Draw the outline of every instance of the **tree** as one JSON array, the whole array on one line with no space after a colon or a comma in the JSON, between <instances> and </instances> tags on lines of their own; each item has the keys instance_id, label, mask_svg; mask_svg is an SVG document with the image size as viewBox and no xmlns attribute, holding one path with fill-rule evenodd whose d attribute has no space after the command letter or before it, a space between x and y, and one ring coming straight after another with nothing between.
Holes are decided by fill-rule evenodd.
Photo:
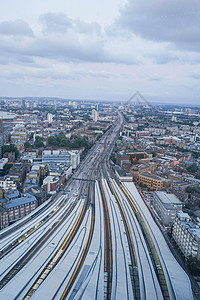
<instances>
[{"instance_id":1,"label":"tree","mask_svg":"<svg viewBox=\"0 0 200 300\"><path fill-rule=\"evenodd\" d=\"M88 121L90 118L91 117L87 114L88 115L84 115L83 118L84 121Z\"/></svg>"},{"instance_id":2,"label":"tree","mask_svg":"<svg viewBox=\"0 0 200 300\"><path fill-rule=\"evenodd\" d=\"M188 268L190 271L192 275L199 275L200 271L200 261L195 257L190 256L187 260L187 264Z\"/></svg>"},{"instance_id":3,"label":"tree","mask_svg":"<svg viewBox=\"0 0 200 300\"><path fill-rule=\"evenodd\" d=\"M13 165L14 164L8 164L8 163L4 165L2 173L3 176L8 174L10 169Z\"/></svg>"},{"instance_id":4,"label":"tree","mask_svg":"<svg viewBox=\"0 0 200 300\"><path fill-rule=\"evenodd\" d=\"M92 145L92 143L87 140L89 139L85 136L83 137L75 135L72 135L70 139L66 138L65 134L61 133L56 137L50 136L48 139L48 145L56 147L65 147L73 149L74 148L80 148L84 147L86 150L90 148Z\"/></svg>"},{"instance_id":5,"label":"tree","mask_svg":"<svg viewBox=\"0 0 200 300\"><path fill-rule=\"evenodd\" d=\"M55 137L54 136L50 136L48 139L48 145L53 146L57 146L57 142Z\"/></svg>"},{"instance_id":6,"label":"tree","mask_svg":"<svg viewBox=\"0 0 200 300\"><path fill-rule=\"evenodd\" d=\"M25 149L30 148L32 147L30 143L30 141L29 143L28 141L24 143L24 145Z\"/></svg>"},{"instance_id":7,"label":"tree","mask_svg":"<svg viewBox=\"0 0 200 300\"><path fill-rule=\"evenodd\" d=\"M39 136L36 136L35 143L34 142L34 147L37 148L44 147L43 138Z\"/></svg>"},{"instance_id":8,"label":"tree","mask_svg":"<svg viewBox=\"0 0 200 300\"><path fill-rule=\"evenodd\" d=\"M6 153L7 152L15 152L15 158L17 158L19 154L19 152L16 146L12 144L8 144L10 145L3 145L2 148L2 154Z\"/></svg>"},{"instance_id":9,"label":"tree","mask_svg":"<svg viewBox=\"0 0 200 300\"><path fill-rule=\"evenodd\" d=\"M193 158L199 158L200 156L200 152L194 151L192 151L192 154Z\"/></svg>"},{"instance_id":10,"label":"tree","mask_svg":"<svg viewBox=\"0 0 200 300\"><path fill-rule=\"evenodd\" d=\"M57 144L61 147L68 147L69 146L69 142L65 135L66 134L60 133L56 138L56 140Z\"/></svg>"},{"instance_id":11,"label":"tree","mask_svg":"<svg viewBox=\"0 0 200 300\"><path fill-rule=\"evenodd\" d=\"M192 173L196 173L198 169L197 165L195 164L193 164L188 167L187 168L188 171Z\"/></svg>"},{"instance_id":12,"label":"tree","mask_svg":"<svg viewBox=\"0 0 200 300\"><path fill-rule=\"evenodd\" d=\"M96 137L97 141L98 140L102 137L102 133L98 133Z\"/></svg>"},{"instance_id":13,"label":"tree","mask_svg":"<svg viewBox=\"0 0 200 300\"><path fill-rule=\"evenodd\" d=\"M151 152L152 156L152 157L156 157L156 152L154 151Z\"/></svg>"},{"instance_id":14,"label":"tree","mask_svg":"<svg viewBox=\"0 0 200 300\"><path fill-rule=\"evenodd\" d=\"M136 154L131 154L130 157L131 162L135 161L136 160L137 161L144 158L144 153L134 153Z\"/></svg>"},{"instance_id":15,"label":"tree","mask_svg":"<svg viewBox=\"0 0 200 300\"><path fill-rule=\"evenodd\" d=\"M114 152L112 152L110 158L115 164L116 162L116 157Z\"/></svg>"},{"instance_id":16,"label":"tree","mask_svg":"<svg viewBox=\"0 0 200 300\"><path fill-rule=\"evenodd\" d=\"M186 188L186 192L188 193L192 193L196 192L196 193L200 194L200 186L196 185L197 186L189 186Z\"/></svg>"}]
</instances>

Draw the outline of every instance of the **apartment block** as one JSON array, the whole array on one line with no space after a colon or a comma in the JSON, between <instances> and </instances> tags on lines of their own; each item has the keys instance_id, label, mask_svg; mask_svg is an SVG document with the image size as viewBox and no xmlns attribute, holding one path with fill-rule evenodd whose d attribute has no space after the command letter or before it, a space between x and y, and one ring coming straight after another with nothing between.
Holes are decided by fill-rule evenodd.
<instances>
[{"instance_id":1,"label":"apartment block","mask_svg":"<svg viewBox=\"0 0 200 300\"><path fill-rule=\"evenodd\" d=\"M153 174L145 172L138 174L138 180L139 184L142 184L146 186L152 190L157 190L155 191L162 189L163 187L163 180L159 177Z\"/></svg>"},{"instance_id":2,"label":"apartment block","mask_svg":"<svg viewBox=\"0 0 200 300\"><path fill-rule=\"evenodd\" d=\"M72 169L76 169L80 162L80 152L77 150L73 150L69 151L65 150L44 150L42 154L42 163L46 164L53 163L63 163L68 165L72 165Z\"/></svg>"},{"instance_id":3,"label":"apartment block","mask_svg":"<svg viewBox=\"0 0 200 300\"><path fill-rule=\"evenodd\" d=\"M163 191L155 191L153 195L153 205L156 211L160 218L162 223L166 226L171 226L176 217L177 212L180 210L182 210L182 202L173 194L169 194Z\"/></svg>"},{"instance_id":4,"label":"apartment block","mask_svg":"<svg viewBox=\"0 0 200 300\"><path fill-rule=\"evenodd\" d=\"M181 211L179 211L173 225L172 235L178 246L183 254L186 258L190 256L196 257L199 261L200 259L200 229L197 225L192 222L192 220L188 214Z\"/></svg>"},{"instance_id":5,"label":"apartment block","mask_svg":"<svg viewBox=\"0 0 200 300\"><path fill-rule=\"evenodd\" d=\"M11 197L3 199L0 200L0 229L1 229L15 222L21 218L32 212L33 210L37 208L38 204L37 199L33 196L29 194L25 194L21 197L17 198L14 197L16 193L13 193L13 198Z\"/></svg>"}]
</instances>

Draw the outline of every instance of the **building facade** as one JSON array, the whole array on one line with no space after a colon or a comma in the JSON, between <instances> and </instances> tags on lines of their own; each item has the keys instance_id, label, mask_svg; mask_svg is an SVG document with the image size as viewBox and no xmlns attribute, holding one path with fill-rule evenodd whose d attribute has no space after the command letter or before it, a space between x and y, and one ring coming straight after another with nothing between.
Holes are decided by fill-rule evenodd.
<instances>
[{"instance_id":1,"label":"building facade","mask_svg":"<svg viewBox=\"0 0 200 300\"><path fill-rule=\"evenodd\" d=\"M42 154L42 163L47 164L55 163L60 164L65 164L69 166L71 165L72 167L72 169L76 169L80 162L80 152L77 150L73 150L69 151L65 150L44 150Z\"/></svg>"},{"instance_id":2,"label":"building facade","mask_svg":"<svg viewBox=\"0 0 200 300\"><path fill-rule=\"evenodd\" d=\"M30 213L37 208L38 204L37 200L34 196L27 193L22 196L23 197L8 199L9 198L1 199L0 202L0 229L2 229L11 224L17 221Z\"/></svg>"},{"instance_id":3,"label":"building facade","mask_svg":"<svg viewBox=\"0 0 200 300\"><path fill-rule=\"evenodd\" d=\"M163 191L157 191L153 193L153 205L156 211L160 218L162 223L166 226L171 226L173 223L176 217L177 212L182 209L182 204L180 200L173 194L169 194Z\"/></svg>"},{"instance_id":4,"label":"building facade","mask_svg":"<svg viewBox=\"0 0 200 300\"><path fill-rule=\"evenodd\" d=\"M4 177L0 178L0 187L6 191L11 190L16 190L17 186L15 181L11 178L8 176L9 177Z\"/></svg>"},{"instance_id":5,"label":"building facade","mask_svg":"<svg viewBox=\"0 0 200 300\"><path fill-rule=\"evenodd\" d=\"M190 217L187 213L183 213L182 211L179 211L173 225L172 236L175 241L183 254L186 258L191 257L189 256L196 257L199 261L200 259L200 229L197 225L193 223Z\"/></svg>"},{"instance_id":6,"label":"building facade","mask_svg":"<svg viewBox=\"0 0 200 300\"><path fill-rule=\"evenodd\" d=\"M153 174L145 172L138 174L138 180L139 184L142 184L146 186L152 190L161 190L163 187L163 180L157 176Z\"/></svg>"}]
</instances>

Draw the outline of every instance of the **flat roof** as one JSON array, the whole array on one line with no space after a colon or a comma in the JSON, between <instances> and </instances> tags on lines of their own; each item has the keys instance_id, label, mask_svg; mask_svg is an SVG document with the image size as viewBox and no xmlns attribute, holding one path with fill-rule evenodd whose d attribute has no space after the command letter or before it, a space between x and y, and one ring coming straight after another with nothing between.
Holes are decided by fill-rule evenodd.
<instances>
[{"instance_id":1,"label":"flat roof","mask_svg":"<svg viewBox=\"0 0 200 300\"><path fill-rule=\"evenodd\" d=\"M155 193L159 198L163 204L172 204L174 205L179 204L179 205L183 203L173 194L169 194L164 191L156 191Z\"/></svg>"},{"instance_id":2,"label":"flat roof","mask_svg":"<svg viewBox=\"0 0 200 300\"><path fill-rule=\"evenodd\" d=\"M150 173L144 172L142 173L140 173L139 176L142 176L157 180L163 180L158 176Z\"/></svg>"},{"instance_id":3,"label":"flat roof","mask_svg":"<svg viewBox=\"0 0 200 300\"><path fill-rule=\"evenodd\" d=\"M10 203L4 205L5 208L9 209L17 206L22 205L29 203L33 201L37 201L37 199L32 195L27 193L23 195L23 197L18 198L10 200Z\"/></svg>"},{"instance_id":4,"label":"flat roof","mask_svg":"<svg viewBox=\"0 0 200 300\"><path fill-rule=\"evenodd\" d=\"M186 213L181 210L178 212L178 216L181 218L186 218L191 219L191 217L187 214L189 213Z\"/></svg>"},{"instance_id":5,"label":"flat roof","mask_svg":"<svg viewBox=\"0 0 200 300\"><path fill-rule=\"evenodd\" d=\"M6 193L5 196L9 199L14 199L18 197L19 195L19 191L18 190L14 190L14 191Z\"/></svg>"}]
</instances>

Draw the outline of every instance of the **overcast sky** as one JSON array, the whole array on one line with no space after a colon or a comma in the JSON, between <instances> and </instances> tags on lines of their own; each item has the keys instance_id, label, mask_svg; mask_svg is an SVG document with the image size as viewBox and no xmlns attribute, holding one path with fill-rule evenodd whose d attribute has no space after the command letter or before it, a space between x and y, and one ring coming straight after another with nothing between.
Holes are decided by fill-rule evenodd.
<instances>
[{"instance_id":1,"label":"overcast sky","mask_svg":"<svg viewBox=\"0 0 200 300\"><path fill-rule=\"evenodd\" d=\"M84 99L127 100L138 90L150 101L156 101L200 104L200 0L194 0L100 0L70 0L36 0L32 1L22 0L0 0L1 5L0 16L0 96L48 96L78 99Z\"/></svg>"}]
</instances>

